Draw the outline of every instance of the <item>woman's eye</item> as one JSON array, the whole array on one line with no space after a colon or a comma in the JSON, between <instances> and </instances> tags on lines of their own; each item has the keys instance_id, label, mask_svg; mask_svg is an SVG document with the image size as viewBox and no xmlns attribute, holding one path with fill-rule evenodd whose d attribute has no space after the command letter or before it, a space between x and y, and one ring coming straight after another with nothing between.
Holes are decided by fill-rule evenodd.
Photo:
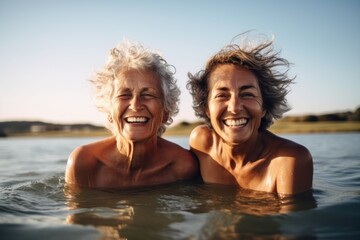
<instances>
[{"instance_id":1,"label":"woman's eye","mask_svg":"<svg viewBox=\"0 0 360 240\"><path fill-rule=\"evenodd\" d=\"M242 96L240 97L247 98L252 98L256 96L252 93L244 93L240 95Z\"/></svg>"},{"instance_id":2,"label":"woman's eye","mask_svg":"<svg viewBox=\"0 0 360 240\"><path fill-rule=\"evenodd\" d=\"M227 98L227 95L225 94L216 94L215 97L217 99L222 99Z\"/></svg>"},{"instance_id":3,"label":"woman's eye","mask_svg":"<svg viewBox=\"0 0 360 240\"><path fill-rule=\"evenodd\" d=\"M119 94L117 97L121 99L128 99L132 97L132 95L130 94L125 93L127 94Z\"/></svg>"},{"instance_id":4,"label":"woman's eye","mask_svg":"<svg viewBox=\"0 0 360 240\"><path fill-rule=\"evenodd\" d=\"M150 99L157 98L157 96L155 94L151 93L145 93L141 95L146 99Z\"/></svg>"}]
</instances>

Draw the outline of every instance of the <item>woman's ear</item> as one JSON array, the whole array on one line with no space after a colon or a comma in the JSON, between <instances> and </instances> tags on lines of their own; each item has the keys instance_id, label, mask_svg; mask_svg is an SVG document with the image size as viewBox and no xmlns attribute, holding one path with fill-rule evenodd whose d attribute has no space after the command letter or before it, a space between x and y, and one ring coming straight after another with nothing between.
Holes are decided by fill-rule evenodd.
<instances>
[{"instance_id":1,"label":"woman's ear","mask_svg":"<svg viewBox=\"0 0 360 240\"><path fill-rule=\"evenodd\" d=\"M162 123L166 123L168 121L169 117L170 113L169 115L169 112L164 112Z\"/></svg>"},{"instance_id":2,"label":"woman's ear","mask_svg":"<svg viewBox=\"0 0 360 240\"><path fill-rule=\"evenodd\" d=\"M107 118L109 122L109 123L113 123L113 119L110 113L108 113L108 117Z\"/></svg>"},{"instance_id":3,"label":"woman's ear","mask_svg":"<svg viewBox=\"0 0 360 240\"><path fill-rule=\"evenodd\" d=\"M208 118L210 119L210 115L208 107L206 107L205 113Z\"/></svg>"},{"instance_id":4,"label":"woman's ear","mask_svg":"<svg viewBox=\"0 0 360 240\"><path fill-rule=\"evenodd\" d=\"M260 118L263 118L266 114L267 112L264 108L262 112L262 117Z\"/></svg>"}]
</instances>

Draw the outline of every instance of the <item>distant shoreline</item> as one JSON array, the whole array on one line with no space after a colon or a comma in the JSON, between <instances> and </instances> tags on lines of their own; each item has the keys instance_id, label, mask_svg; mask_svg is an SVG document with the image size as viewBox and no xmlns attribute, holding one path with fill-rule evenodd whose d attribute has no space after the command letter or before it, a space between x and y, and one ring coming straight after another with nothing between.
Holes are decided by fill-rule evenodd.
<instances>
[{"instance_id":1,"label":"distant shoreline","mask_svg":"<svg viewBox=\"0 0 360 240\"><path fill-rule=\"evenodd\" d=\"M334 122L323 121L317 122L294 122L281 120L276 122L270 127L270 131L277 133L291 133L289 134L296 133L329 133L360 132L360 121L356 121Z\"/></svg>"},{"instance_id":2,"label":"distant shoreline","mask_svg":"<svg viewBox=\"0 0 360 240\"><path fill-rule=\"evenodd\" d=\"M360 121L335 122L296 122L283 120L279 120L272 125L269 129L272 132L278 134L293 134L300 133L304 134L315 133L329 133L360 132ZM195 124L190 124L186 126L180 126L178 125L174 127L170 128L165 132L165 136L181 135L189 135L192 129L200 123L193 123Z\"/></svg>"},{"instance_id":3,"label":"distant shoreline","mask_svg":"<svg viewBox=\"0 0 360 240\"><path fill-rule=\"evenodd\" d=\"M269 128L270 131L277 134L298 134L321 133L341 133L360 132L360 121L334 122L298 122L279 120ZM104 137L111 136L110 131L105 128L101 129L84 131L57 131L35 132L18 133L10 134L3 138L26 137L72 137ZM201 122L189 123L184 123L184 122L168 128L164 134L164 136L189 136L193 128L201 124Z\"/></svg>"},{"instance_id":4,"label":"distant shoreline","mask_svg":"<svg viewBox=\"0 0 360 240\"><path fill-rule=\"evenodd\" d=\"M360 132L360 106L354 111L347 111L313 115L291 116L287 116L280 120L275 121L273 125L270 126L269 130L276 134L318 133ZM112 136L111 132L104 127L85 123L65 124L51 123L39 121L23 121L10 121L0 122L0 138L15 137L101 137ZM201 121L190 122L185 121L169 126L163 136L189 136L192 130L197 126L204 123Z\"/></svg>"}]
</instances>

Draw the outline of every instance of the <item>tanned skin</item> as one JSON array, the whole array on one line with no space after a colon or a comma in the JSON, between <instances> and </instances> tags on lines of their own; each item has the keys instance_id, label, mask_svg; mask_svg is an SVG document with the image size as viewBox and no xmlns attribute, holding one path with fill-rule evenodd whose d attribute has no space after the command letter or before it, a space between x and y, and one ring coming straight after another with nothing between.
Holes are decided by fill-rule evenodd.
<instances>
[{"instance_id":1,"label":"tanned skin","mask_svg":"<svg viewBox=\"0 0 360 240\"><path fill-rule=\"evenodd\" d=\"M226 64L216 67L209 77L209 94L207 114L211 121L212 128L206 125L200 125L193 130L190 137L190 143L191 149L199 159L201 175L205 183L212 183L236 185L246 189L289 195L306 192L312 188L313 165L311 153L302 145L277 136L266 130L262 131L259 130L261 119L265 114L261 93L256 77L250 70L230 64Z\"/></svg>"},{"instance_id":2,"label":"tanned skin","mask_svg":"<svg viewBox=\"0 0 360 240\"><path fill-rule=\"evenodd\" d=\"M199 174L198 162L194 154L178 145L158 136L157 133L161 124L167 120L167 114L163 109L163 97L158 76L151 71L126 70L118 74L111 104L111 122L115 131L115 136L83 146L77 147L69 156L65 177L67 183L85 187L98 188L110 188L123 189L172 183L178 181L196 179Z\"/></svg>"}]
</instances>

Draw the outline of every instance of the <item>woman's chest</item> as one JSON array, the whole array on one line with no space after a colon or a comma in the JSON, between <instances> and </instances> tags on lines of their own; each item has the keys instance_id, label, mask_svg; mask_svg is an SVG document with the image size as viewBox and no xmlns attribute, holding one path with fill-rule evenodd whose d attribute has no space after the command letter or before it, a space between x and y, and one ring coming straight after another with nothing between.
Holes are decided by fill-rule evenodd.
<instances>
[{"instance_id":1,"label":"woman's chest","mask_svg":"<svg viewBox=\"0 0 360 240\"><path fill-rule=\"evenodd\" d=\"M106 188L129 188L136 187L149 186L163 184L173 182L176 180L174 174L172 174L171 164L163 164L158 166L153 166L149 168L129 169L117 169L106 166L102 166L97 169L93 179L94 183L97 187Z\"/></svg>"},{"instance_id":2,"label":"woman's chest","mask_svg":"<svg viewBox=\"0 0 360 240\"><path fill-rule=\"evenodd\" d=\"M201 174L205 182L214 183L237 185L242 188L255 190L259 191L274 192L276 191L276 172L270 162L264 161L259 161L255 163L251 163L243 165L238 164L234 161L229 159L225 162L223 159L219 160L214 160L213 158L209 158L201 163Z\"/></svg>"}]
</instances>

